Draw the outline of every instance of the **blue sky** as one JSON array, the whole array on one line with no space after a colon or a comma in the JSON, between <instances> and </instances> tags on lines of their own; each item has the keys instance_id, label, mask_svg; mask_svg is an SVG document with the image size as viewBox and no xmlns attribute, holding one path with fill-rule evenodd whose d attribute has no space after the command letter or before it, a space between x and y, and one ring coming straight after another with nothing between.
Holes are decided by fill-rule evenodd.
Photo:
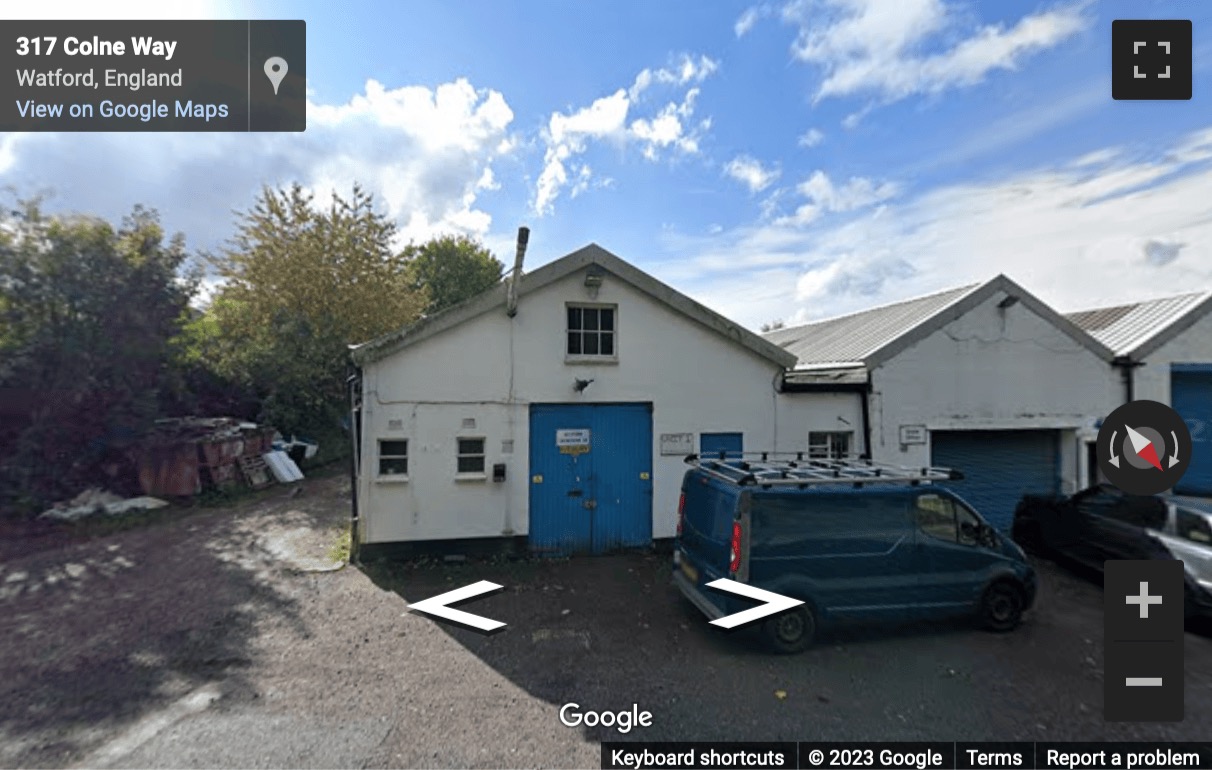
<instances>
[{"instance_id":1,"label":"blue sky","mask_svg":"<svg viewBox=\"0 0 1212 770\"><path fill-rule=\"evenodd\" d=\"M0 134L0 181L23 193L50 192L49 207L119 217L137 202L152 206L196 248L213 248L232 232L232 210L249 207L261 185L298 181L321 194L359 182L375 192L407 241L451 231L479 236L508 263L517 226L531 226L530 268L594 241L715 309L752 327L776 319L800 323L1005 273L1064 310L1212 287L1212 6L1187 2L945 2L941 0L792 0L788 2L452 2L317 3L180 2L171 13L182 18L304 18L308 24L309 129L305 134ZM1115 18L1191 18L1195 27L1195 94L1190 102L1114 102L1110 96L1110 24ZM91 2L39 3L37 17L91 18L98 12ZM164 18L161 5L114 2L104 7L115 18Z\"/></svg>"}]
</instances>

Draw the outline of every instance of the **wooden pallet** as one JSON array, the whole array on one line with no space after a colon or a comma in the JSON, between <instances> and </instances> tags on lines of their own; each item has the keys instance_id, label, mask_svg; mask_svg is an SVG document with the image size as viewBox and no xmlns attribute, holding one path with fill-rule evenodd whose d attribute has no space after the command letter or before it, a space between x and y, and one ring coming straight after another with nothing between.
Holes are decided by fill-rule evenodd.
<instances>
[{"instance_id":1,"label":"wooden pallet","mask_svg":"<svg viewBox=\"0 0 1212 770\"><path fill-rule=\"evenodd\" d=\"M243 455L238 458L240 468L246 482L252 489L261 489L274 483L274 479L266 462L258 453L253 455Z\"/></svg>"}]
</instances>

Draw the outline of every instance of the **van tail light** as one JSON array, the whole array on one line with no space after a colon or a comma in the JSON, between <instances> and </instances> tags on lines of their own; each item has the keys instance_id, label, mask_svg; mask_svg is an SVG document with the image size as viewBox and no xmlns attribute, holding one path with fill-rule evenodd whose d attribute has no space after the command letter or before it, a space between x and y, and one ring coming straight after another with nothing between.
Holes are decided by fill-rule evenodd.
<instances>
[{"instance_id":1,"label":"van tail light","mask_svg":"<svg viewBox=\"0 0 1212 770\"><path fill-rule=\"evenodd\" d=\"M734 521L732 532L729 570L734 576L740 569L741 564L742 534L742 526L740 521Z\"/></svg>"},{"instance_id":2,"label":"van tail light","mask_svg":"<svg viewBox=\"0 0 1212 770\"><path fill-rule=\"evenodd\" d=\"M678 509L677 532L677 536L682 537L683 529L685 506L685 493L682 492L679 499Z\"/></svg>"}]
</instances>

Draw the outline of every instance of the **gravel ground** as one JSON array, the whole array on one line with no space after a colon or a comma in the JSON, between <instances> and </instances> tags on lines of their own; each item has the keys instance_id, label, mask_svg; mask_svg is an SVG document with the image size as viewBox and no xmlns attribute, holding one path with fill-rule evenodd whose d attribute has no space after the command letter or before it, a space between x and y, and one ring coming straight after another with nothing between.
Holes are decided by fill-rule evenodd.
<instances>
[{"instance_id":1,"label":"gravel ground","mask_svg":"<svg viewBox=\"0 0 1212 770\"><path fill-rule=\"evenodd\" d=\"M1042 563L1040 603L1021 630L1001 636L958 625L839 631L802 656L767 655L750 631L716 631L670 587L668 557L645 554L533 562L385 563L334 570L329 553L348 512L348 480L338 475L308 480L298 493L276 488L225 509L177 510L137 529L90 537L43 531L0 554L0 767L597 767L600 740L1205 740L1212 711L1212 642L1206 628L1186 634L1187 717L1178 724L1121 724L1102 721L1102 596L1098 583ZM508 623L500 633L486 636L407 612L408 603L486 578L507 588L460 608ZM562 726L556 713L566 702L597 711L639 708L653 713L653 726L625 733Z\"/></svg>"}]
</instances>

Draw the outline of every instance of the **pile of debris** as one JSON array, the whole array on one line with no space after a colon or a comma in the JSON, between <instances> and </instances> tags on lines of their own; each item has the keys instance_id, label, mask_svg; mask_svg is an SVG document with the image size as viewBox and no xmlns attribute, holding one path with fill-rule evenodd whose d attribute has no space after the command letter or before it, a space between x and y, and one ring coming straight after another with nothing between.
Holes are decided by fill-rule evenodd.
<instances>
[{"instance_id":1,"label":"pile of debris","mask_svg":"<svg viewBox=\"0 0 1212 770\"><path fill-rule=\"evenodd\" d=\"M69 501L59 503L41 514L41 518L63 521L72 521L91 516L107 515L116 516L143 510L152 510L167 506L169 502L148 496L125 499L106 491L91 487Z\"/></svg>"},{"instance_id":2,"label":"pile of debris","mask_svg":"<svg viewBox=\"0 0 1212 770\"><path fill-rule=\"evenodd\" d=\"M140 485L145 495L179 497L196 495L206 487L222 488L243 484L256 490L276 482L289 483L304 478L296 463L281 446L281 438L274 429L232 418L206 418L188 417L157 421L155 428L135 450Z\"/></svg>"}]
</instances>

